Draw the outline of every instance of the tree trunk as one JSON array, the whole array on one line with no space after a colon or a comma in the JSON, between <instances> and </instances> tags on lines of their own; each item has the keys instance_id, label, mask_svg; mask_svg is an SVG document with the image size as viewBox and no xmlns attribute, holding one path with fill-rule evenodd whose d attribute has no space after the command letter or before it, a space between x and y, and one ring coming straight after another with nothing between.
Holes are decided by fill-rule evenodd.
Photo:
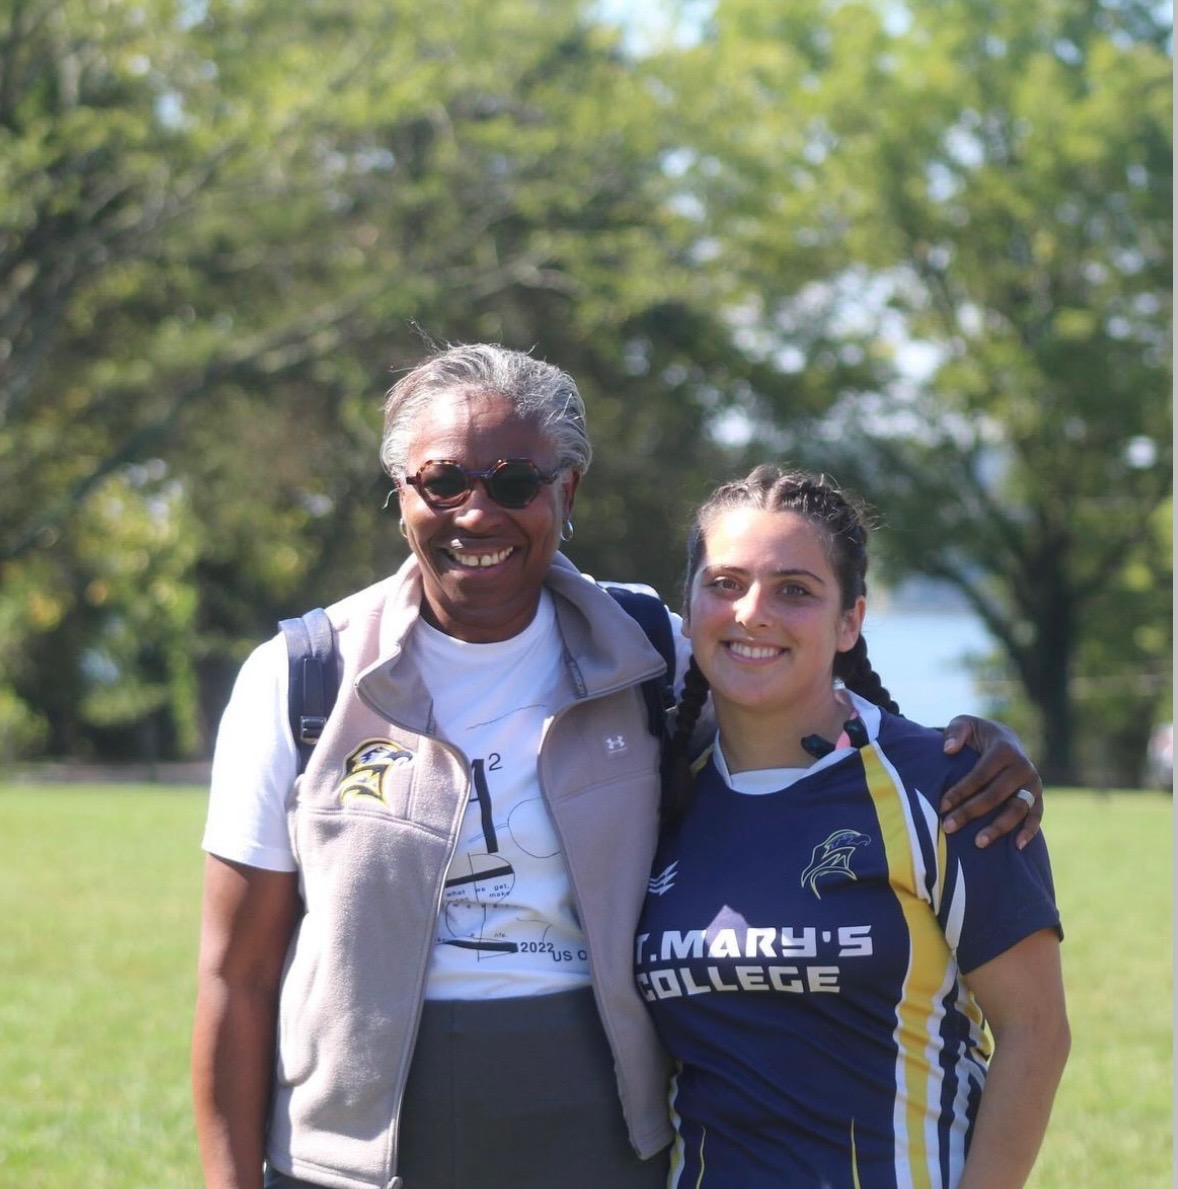
<instances>
[{"instance_id":1,"label":"tree trunk","mask_svg":"<svg viewBox=\"0 0 1178 1189\"><path fill-rule=\"evenodd\" d=\"M1040 716L1043 735L1042 778L1047 785L1073 785L1081 783L1075 766L1074 741L1074 709L1070 688L1075 650L1079 643L1074 629L1075 609L1068 595L1068 583L1062 567L1040 557L1039 590L1035 592L1037 611L1035 618L1037 635L1031 650L1031 672L1027 690Z\"/></svg>"}]
</instances>

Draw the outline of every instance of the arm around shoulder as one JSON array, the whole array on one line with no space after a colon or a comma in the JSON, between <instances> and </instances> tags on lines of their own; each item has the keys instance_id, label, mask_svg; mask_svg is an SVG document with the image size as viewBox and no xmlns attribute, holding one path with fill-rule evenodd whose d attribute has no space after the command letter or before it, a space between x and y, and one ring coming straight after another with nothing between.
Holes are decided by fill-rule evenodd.
<instances>
[{"instance_id":1,"label":"arm around shoulder","mask_svg":"<svg viewBox=\"0 0 1178 1189\"><path fill-rule=\"evenodd\" d=\"M192 1052L192 1083L196 1129L206 1184L217 1189L261 1189L266 1119L272 1077L279 983L286 953L300 910L296 873L262 870L209 855L206 859Z\"/></svg>"},{"instance_id":2,"label":"arm around shoulder","mask_svg":"<svg viewBox=\"0 0 1178 1189\"><path fill-rule=\"evenodd\" d=\"M944 747L946 754L955 754L969 743L980 753L975 766L944 794L941 805L946 833L952 833L967 823L1001 807L992 820L976 836L975 845L983 847L1017 828L1016 843L1020 849L1026 846L1038 832L1043 814L1043 786L1039 774L1027 755L1017 734L1002 723L967 715L957 715L945 729Z\"/></svg>"}]
</instances>

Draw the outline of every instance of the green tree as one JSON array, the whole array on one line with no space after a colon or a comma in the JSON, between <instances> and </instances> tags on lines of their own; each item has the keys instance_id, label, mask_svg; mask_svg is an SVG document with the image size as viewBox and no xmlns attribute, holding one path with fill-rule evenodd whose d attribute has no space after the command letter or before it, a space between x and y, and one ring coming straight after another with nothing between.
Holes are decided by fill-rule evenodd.
<instances>
[{"instance_id":1,"label":"green tree","mask_svg":"<svg viewBox=\"0 0 1178 1189\"><path fill-rule=\"evenodd\" d=\"M1168 27L1156 5L1072 0L913 0L905 4L795 2L786 9L739 0L721 0L702 40L679 70L716 81L701 100L685 186L701 199L701 231L733 267L731 297L758 349L797 370L862 360L871 381L846 389L829 414L802 435L771 399L749 402L761 442L834 471L882 506L893 568L942 578L961 590L993 634L1038 717L1046 778L1069 783L1085 779L1078 737L1103 738L1106 753L1138 753L1169 681L1171 561L1156 544L1171 492L1171 65ZM1101 712L1119 696L1083 697L1096 689L1134 691L1113 728Z\"/></svg>"},{"instance_id":2,"label":"green tree","mask_svg":"<svg viewBox=\"0 0 1178 1189\"><path fill-rule=\"evenodd\" d=\"M0 53L0 166L9 200L0 222L0 331L11 345L0 367L0 602L12 612L4 639L12 721L56 751L156 749L184 753L206 742L237 662L278 617L380 577L399 557L377 464L378 405L390 373L425 352L412 322L441 339L497 338L567 365L585 388L601 459L583 494L575 557L595 573L662 580L673 567L647 567L647 557L664 557L678 484L712 460L699 444L731 378L747 383L750 370L701 299L688 222L666 202L666 100L578 1L323 2L295 9L267 0L197 3L23 0ZM147 570L133 573L100 551L142 558L146 517L169 508Z\"/></svg>"}]
</instances>

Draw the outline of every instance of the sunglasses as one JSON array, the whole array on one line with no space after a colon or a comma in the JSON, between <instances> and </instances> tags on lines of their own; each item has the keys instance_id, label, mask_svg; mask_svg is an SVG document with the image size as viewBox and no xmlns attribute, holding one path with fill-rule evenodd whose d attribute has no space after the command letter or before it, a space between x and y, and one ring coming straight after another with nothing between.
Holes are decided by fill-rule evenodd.
<instances>
[{"instance_id":1,"label":"sunglasses","mask_svg":"<svg viewBox=\"0 0 1178 1189\"><path fill-rule=\"evenodd\" d=\"M559 471L543 472L529 459L509 459L499 461L485 470L470 470L451 460L427 460L414 476L407 476L404 482L417 490L425 502L433 509L450 509L458 507L468 499L476 479L481 480L490 498L498 504L508 509L521 509L529 505L540 492L541 488L557 479Z\"/></svg>"}]
</instances>

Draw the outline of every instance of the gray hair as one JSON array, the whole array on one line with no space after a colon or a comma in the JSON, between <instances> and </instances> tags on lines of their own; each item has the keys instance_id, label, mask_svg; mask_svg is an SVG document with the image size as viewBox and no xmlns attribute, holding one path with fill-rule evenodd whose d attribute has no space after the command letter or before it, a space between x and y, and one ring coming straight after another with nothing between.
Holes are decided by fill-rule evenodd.
<instances>
[{"instance_id":1,"label":"gray hair","mask_svg":"<svg viewBox=\"0 0 1178 1189\"><path fill-rule=\"evenodd\" d=\"M521 419L531 422L551 438L558 454L557 469L586 473L593 453L588 434L583 400L573 379L561 369L523 353L492 344L447 344L399 379L386 396L380 458L385 471L397 482L407 475L409 450L418 416L435 397L460 391L492 393L507 399Z\"/></svg>"}]
</instances>

